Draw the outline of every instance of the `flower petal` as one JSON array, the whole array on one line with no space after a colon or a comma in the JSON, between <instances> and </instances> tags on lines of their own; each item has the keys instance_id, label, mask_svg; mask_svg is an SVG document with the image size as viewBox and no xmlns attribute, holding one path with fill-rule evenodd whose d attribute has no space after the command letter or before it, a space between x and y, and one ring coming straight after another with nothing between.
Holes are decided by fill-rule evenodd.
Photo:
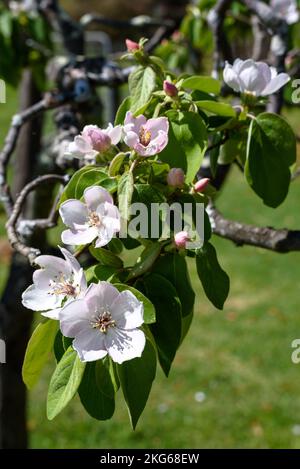
<instances>
[{"instance_id":1,"label":"flower petal","mask_svg":"<svg viewBox=\"0 0 300 469\"><path fill-rule=\"evenodd\" d=\"M134 148L134 147L139 141L139 137L137 133L131 130L130 130L126 132L124 137L124 141L128 147L129 146L130 148Z\"/></svg>"},{"instance_id":2,"label":"flower petal","mask_svg":"<svg viewBox=\"0 0 300 469\"><path fill-rule=\"evenodd\" d=\"M120 364L125 361L130 360L137 357L141 357L146 342L144 333L140 330L136 329L123 331L117 328L110 328L105 335L105 345L110 356L112 360Z\"/></svg>"},{"instance_id":3,"label":"flower petal","mask_svg":"<svg viewBox=\"0 0 300 469\"><path fill-rule=\"evenodd\" d=\"M119 292L113 285L105 281L101 281L96 284L91 284L88 289L84 297L89 309L95 312L101 313L104 311L110 310L111 305L118 296Z\"/></svg>"},{"instance_id":4,"label":"flower petal","mask_svg":"<svg viewBox=\"0 0 300 469\"><path fill-rule=\"evenodd\" d=\"M169 129L169 122L167 118L165 117L160 117L158 118L152 118L148 120L144 126L146 130L150 131L151 135L151 141L155 138L161 133L167 134Z\"/></svg>"},{"instance_id":5,"label":"flower petal","mask_svg":"<svg viewBox=\"0 0 300 469\"><path fill-rule=\"evenodd\" d=\"M60 325L61 331L65 337L74 337L82 331L88 328L91 328L90 321L94 313L90 311L86 302L84 299L77 299L67 303L61 310L60 315Z\"/></svg>"},{"instance_id":6,"label":"flower petal","mask_svg":"<svg viewBox=\"0 0 300 469\"><path fill-rule=\"evenodd\" d=\"M139 135L140 127L146 124L147 120L145 116L141 115L140 115L136 117L133 116L132 112L128 111L127 112L125 117L124 126L128 126L130 126L127 130L131 130ZM127 129L124 127L125 133Z\"/></svg>"},{"instance_id":7,"label":"flower petal","mask_svg":"<svg viewBox=\"0 0 300 469\"><path fill-rule=\"evenodd\" d=\"M87 208L83 203L78 200L74 199L69 199L63 203L60 207L59 212L64 224L70 228L74 228L74 224L83 225L85 224L88 218L88 212Z\"/></svg>"},{"instance_id":8,"label":"flower petal","mask_svg":"<svg viewBox=\"0 0 300 469\"><path fill-rule=\"evenodd\" d=\"M84 230L66 230L62 232L61 237L62 240L64 244L73 245L89 244L90 243L97 237L98 233L98 231L96 227L88 227Z\"/></svg>"},{"instance_id":9,"label":"flower petal","mask_svg":"<svg viewBox=\"0 0 300 469\"><path fill-rule=\"evenodd\" d=\"M104 334L97 330L90 327L89 329L82 331L78 334L73 342L73 347L77 352L81 361L83 362L87 362L99 360L107 355L107 351L105 347Z\"/></svg>"},{"instance_id":10,"label":"flower petal","mask_svg":"<svg viewBox=\"0 0 300 469\"><path fill-rule=\"evenodd\" d=\"M261 96L266 96L272 94L276 92L287 83L291 80L288 74L284 73L281 73L271 80L261 93Z\"/></svg>"},{"instance_id":11,"label":"flower petal","mask_svg":"<svg viewBox=\"0 0 300 469\"><path fill-rule=\"evenodd\" d=\"M127 290L121 292L111 305L110 310L112 317L116 322L118 328L125 329L133 329L138 327L142 325L144 321L143 318L143 303L139 301L133 293Z\"/></svg>"},{"instance_id":12,"label":"flower petal","mask_svg":"<svg viewBox=\"0 0 300 469\"><path fill-rule=\"evenodd\" d=\"M233 67L229 64L227 63L223 72L223 77L226 84L234 90L234 91L239 92L241 91L241 86L239 78L236 72Z\"/></svg>"},{"instance_id":13,"label":"flower petal","mask_svg":"<svg viewBox=\"0 0 300 469\"><path fill-rule=\"evenodd\" d=\"M109 125L105 131L110 138L113 145L117 145L121 139L122 133L122 126L120 125L113 127L112 124L109 124Z\"/></svg>"},{"instance_id":14,"label":"flower petal","mask_svg":"<svg viewBox=\"0 0 300 469\"><path fill-rule=\"evenodd\" d=\"M86 188L84 192L84 198L87 206L89 210L94 211L96 210L99 205L105 202L107 202L111 204L113 204L113 199L109 192L105 189L103 187L97 186L93 186Z\"/></svg>"},{"instance_id":15,"label":"flower petal","mask_svg":"<svg viewBox=\"0 0 300 469\"><path fill-rule=\"evenodd\" d=\"M22 297L22 303L25 307L34 311L44 311L56 308L61 306L62 301L63 297L62 295L53 295L49 294L44 290L42 290L35 285L31 285L23 292Z\"/></svg>"},{"instance_id":16,"label":"flower petal","mask_svg":"<svg viewBox=\"0 0 300 469\"><path fill-rule=\"evenodd\" d=\"M71 274L71 270L69 266L64 259L61 258L56 256L46 255L40 255L42 256L38 256L35 260L35 264L45 269L55 272L56 274L60 272L67 274Z\"/></svg>"},{"instance_id":17,"label":"flower petal","mask_svg":"<svg viewBox=\"0 0 300 469\"><path fill-rule=\"evenodd\" d=\"M81 269L81 267L79 263L75 257L66 249L59 246L59 248L65 258L67 263L70 267L70 270L74 272L79 272Z\"/></svg>"}]
</instances>

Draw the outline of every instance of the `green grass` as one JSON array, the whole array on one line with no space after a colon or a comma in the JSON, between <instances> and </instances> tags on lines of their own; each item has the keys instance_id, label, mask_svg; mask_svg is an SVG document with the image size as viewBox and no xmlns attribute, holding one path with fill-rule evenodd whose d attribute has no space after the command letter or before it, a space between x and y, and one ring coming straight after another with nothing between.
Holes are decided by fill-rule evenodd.
<instances>
[{"instance_id":1,"label":"green grass","mask_svg":"<svg viewBox=\"0 0 300 469\"><path fill-rule=\"evenodd\" d=\"M300 436L293 435L292 428L300 423L300 367L291 363L291 341L300 336L300 317L297 284L299 269L300 253L280 255L249 247L238 248L229 242L221 239L214 239L222 264L231 277L231 292L223 312L216 311L204 297L192 262L190 270L197 295L195 317L192 328L177 356L170 376L167 380L160 371L147 406L135 433L130 430L127 413L123 402L119 397L116 413L111 422L97 422L86 415L77 399L52 422L47 422L45 415L45 406L47 386L52 366L45 370L42 381L31 394L29 426L31 430L31 446L35 448L152 448L189 448L248 447L265 448L300 448ZM288 201L277 212L263 207L250 190L246 189L241 175L234 171L218 204L227 216L261 224L296 227L299 222L297 206L300 199L300 182L293 183ZM198 392L204 392L206 397L203 402L197 402L194 395Z\"/></svg>"},{"instance_id":2,"label":"green grass","mask_svg":"<svg viewBox=\"0 0 300 469\"><path fill-rule=\"evenodd\" d=\"M213 242L217 248L220 261L231 277L231 292L223 312L215 310L204 296L192 262L189 267L197 296L194 323L177 356L170 376L167 380L160 371L145 411L135 432L131 431L126 409L122 399L118 398L116 414L110 422L98 422L89 417L83 410L77 397L53 422L48 422L45 414L47 387L53 367L52 361L43 374L41 381L29 396L29 413L28 424L31 448L40 448L227 448L231 447L246 448L300 448L300 437L292 433L293 426L300 424L300 367L291 363L291 341L300 337L300 316L298 284L300 253L281 255L249 247L238 248L228 241L214 238ZM300 181L293 183L287 201L276 211L264 207L245 184L241 175L234 170L226 186L218 204L226 216L257 224L296 228L300 226L299 208L300 192ZM16 106L13 97L7 104L6 113L0 115L0 142L5 134L9 116ZM1 284L8 266L1 264L0 279ZM195 393L206 393L202 403L195 400ZM2 236L4 220L1 216L0 226ZM294 125L297 131L297 120L293 114Z\"/></svg>"}]
</instances>

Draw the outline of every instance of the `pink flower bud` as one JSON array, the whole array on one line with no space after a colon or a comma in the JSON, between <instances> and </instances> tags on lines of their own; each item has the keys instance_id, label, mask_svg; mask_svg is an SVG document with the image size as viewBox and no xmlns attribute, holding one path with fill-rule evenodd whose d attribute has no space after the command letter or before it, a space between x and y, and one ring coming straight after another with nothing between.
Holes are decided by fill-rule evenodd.
<instances>
[{"instance_id":1,"label":"pink flower bud","mask_svg":"<svg viewBox=\"0 0 300 469\"><path fill-rule=\"evenodd\" d=\"M190 237L187 231L183 231L176 233L174 237L175 244L177 248L185 248L188 241L190 241Z\"/></svg>"},{"instance_id":2,"label":"pink flower bud","mask_svg":"<svg viewBox=\"0 0 300 469\"><path fill-rule=\"evenodd\" d=\"M180 168L172 168L169 172L167 176L167 182L169 186L176 187L180 187L184 184L185 176L185 175L182 169Z\"/></svg>"},{"instance_id":3,"label":"pink flower bud","mask_svg":"<svg viewBox=\"0 0 300 469\"><path fill-rule=\"evenodd\" d=\"M176 86L172 83L170 81L164 80L163 85L163 89L167 96L174 97L176 97L178 94L178 90Z\"/></svg>"},{"instance_id":4,"label":"pink flower bud","mask_svg":"<svg viewBox=\"0 0 300 469\"><path fill-rule=\"evenodd\" d=\"M200 192L200 193L204 191L208 184L209 184L210 180L209 178L203 178L196 182L196 185L195 183L194 187L195 192Z\"/></svg>"},{"instance_id":5,"label":"pink flower bud","mask_svg":"<svg viewBox=\"0 0 300 469\"><path fill-rule=\"evenodd\" d=\"M84 128L82 133L83 137L89 139L93 149L101 153L107 151L111 146L111 139L107 133L106 133L101 129L96 126L92 125L89 125Z\"/></svg>"},{"instance_id":6,"label":"pink flower bud","mask_svg":"<svg viewBox=\"0 0 300 469\"><path fill-rule=\"evenodd\" d=\"M127 51L132 53L140 49L140 47L138 43L129 39L126 39L125 41L127 49Z\"/></svg>"}]
</instances>

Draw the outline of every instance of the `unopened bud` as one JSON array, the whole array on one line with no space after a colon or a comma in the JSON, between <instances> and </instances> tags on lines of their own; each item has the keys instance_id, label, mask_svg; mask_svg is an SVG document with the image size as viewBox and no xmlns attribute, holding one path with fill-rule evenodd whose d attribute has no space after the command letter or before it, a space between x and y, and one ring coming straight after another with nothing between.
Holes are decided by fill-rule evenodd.
<instances>
[{"instance_id":1,"label":"unopened bud","mask_svg":"<svg viewBox=\"0 0 300 469\"><path fill-rule=\"evenodd\" d=\"M190 237L187 231L183 231L176 233L174 237L175 244L177 248L185 248L188 241L190 241Z\"/></svg>"},{"instance_id":2,"label":"unopened bud","mask_svg":"<svg viewBox=\"0 0 300 469\"><path fill-rule=\"evenodd\" d=\"M199 180L198 180L194 186L194 190L199 193L203 192L207 186L209 184L210 180L209 178L203 178Z\"/></svg>"},{"instance_id":3,"label":"unopened bud","mask_svg":"<svg viewBox=\"0 0 300 469\"><path fill-rule=\"evenodd\" d=\"M172 83L170 81L164 80L163 85L163 89L167 96L174 97L176 97L178 94L178 90L176 86Z\"/></svg>"},{"instance_id":4,"label":"unopened bud","mask_svg":"<svg viewBox=\"0 0 300 469\"><path fill-rule=\"evenodd\" d=\"M127 49L128 52L132 53L140 49L140 47L138 43L129 39L126 39L125 41Z\"/></svg>"},{"instance_id":5,"label":"unopened bud","mask_svg":"<svg viewBox=\"0 0 300 469\"><path fill-rule=\"evenodd\" d=\"M180 187L184 184L185 176L184 171L180 168L172 168L169 172L167 176L167 182L169 186L176 187Z\"/></svg>"}]
</instances>

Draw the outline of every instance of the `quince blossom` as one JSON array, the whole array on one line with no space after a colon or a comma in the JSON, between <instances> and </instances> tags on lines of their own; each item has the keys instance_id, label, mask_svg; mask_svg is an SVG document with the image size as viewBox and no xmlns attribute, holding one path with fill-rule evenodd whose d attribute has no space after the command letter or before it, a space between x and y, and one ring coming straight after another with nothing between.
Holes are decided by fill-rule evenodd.
<instances>
[{"instance_id":1,"label":"quince blossom","mask_svg":"<svg viewBox=\"0 0 300 469\"><path fill-rule=\"evenodd\" d=\"M169 123L167 117L152 118L148 120L142 114L135 118L129 110L126 114L123 130L125 135L124 139L125 143L137 153L142 156L151 156L161 152L166 146L168 142L168 135Z\"/></svg>"},{"instance_id":2,"label":"quince blossom","mask_svg":"<svg viewBox=\"0 0 300 469\"><path fill-rule=\"evenodd\" d=\"M84 159L88 162L94 163L96 156L100 153L104 153L109 150L112 145L117 145L121 139L122 129L121 125L114 127L110 123L106 129L101 129L95 125L88 125L84 127L80 135L76 136L73 142L70 143L66 152L70 154L75 158Z\"/></svg>"},{"instance_id":3,"label":"quince blossom","mask_svg":"<svg viewBox=\"0 0 300 469\"><path fill-rule=\"evenodd\" d=\"M62 204L59 210L60 215L64 224L70 228L62 232L62 239L63 243L71 245L78 245L91 243L96 238L95 246L100 247L106 245L120 229L120 215L118 209L113 203L113 199L109 192L103 188L98 186L92 186L85 189L83 196L85 203L75 199L69 199Z\"/></svg>"},{"instance_id":4,"label":"quince blossom","mask_svg":"<svg viewBox=\"0 0 300 469\"><path fill-rule=\"evenodd\" d=\"M246 60L236 59L231 66L227 61L223 74L224 80L227 85L231 87L234 91L238 92L251 94L255 96L266 96L275 93L289 81L290 77L285 73L281 73L277 74L277 71L263 62L256 62L251 59Z\"/></svg>"},{"instance_id":5,"label":"quince blossom","mask_svg":"<svg viewBox=\"0 0 300 469\"><path fill-rule=\"evenodd\" d=\"M48 255L42 255L36 258L35 263L41 267L33 273L33 284L24 291L22 297L22 304L27 308L36 311L43 311L41 314L52 319L59 319L59 315L63 304L65 305L77 298L82 297L87 288L87 284L83 270L74 256L64 248L60 248L65 260L59 257Z\"/></svg>"},{"instance_id":6,"label":"quince blossom","mask_svg":"<svg viewBox=\"0 0 300 469\"><path fill-rule=\"evenodd\" d=\"M120 293L114 286L107 282L102 281L97 284L91 284L84 297L69 304L62 311L60 317L60 325L63 336L74 338L73 345L78 354L81 361L86 362L98 360L108 355L116 362L120 364L126 361L141 356L145 345L145 334L139 328L143 323L143 304L128 289Z\"/></svg>"},{"instance_id":7,"label":"quince blossom","mask_svg":"<svg viewBox=\"0 0 300 469\"><path fill-rule=\"evenodd\" d=\"M288 23L286 24L293 24L299 21L299 13L297 9L297 4L295 0L271 0L270 5L274 14L279 17L283 19Z\"/></svg>"}]
</instances>

